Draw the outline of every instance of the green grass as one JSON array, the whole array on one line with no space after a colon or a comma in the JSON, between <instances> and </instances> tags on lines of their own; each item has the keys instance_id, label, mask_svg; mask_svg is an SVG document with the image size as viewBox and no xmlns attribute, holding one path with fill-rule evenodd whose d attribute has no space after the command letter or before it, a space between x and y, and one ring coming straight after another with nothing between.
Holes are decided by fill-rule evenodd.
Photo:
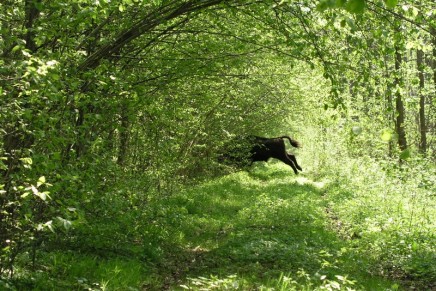
<instances>
[{"instance_id":1,"label":"green grass","mask_svg":"<svg viewBox=\"0 0 436 291\"><path fill-rule=\"evenodd\" d=\"M31 273L25 263L21 263L14 281L0 280L0 289L19 290L275 290L390 290L405 289L428 290L435 287L435 202L431 189L419 187L418 183L403 183L381 171L356 161L356 165L350 164L335 175L331 173L323 174L311 169L296 177L287 166L277 163L260 164L250 169L218 178L194 187L189 187L179 193L151 201L143 217L145 226L136 231L140 236L124 246L125 252L123 256L102 249L95 253L81 246L75 251L39 252L38 270ZM117 242L106 241L95 245L110 245ZM365 167L366 175L360 175L361 167ZM22 262L30 261L21 257ZM104 229L111 229L109 224Z\"/></svg>"},{"instance_id":2,"label":"green grass","mask_svg":"<svg viewBox=\"0 0 436 291\"><path fill-rule=\"evenodd\" d=\"M328 216L327 186L321 181L313 181L308 178L294 176L289 169L278 164L255 168L250 172L239 172L188 190L171 198L167 203L177 205L182 214L177 226L169 230L177 239L178 248L173 252L167 249L167 261L163 263L170 271L162 274L164 283L172 289L214 289L233 289L248 290L252 289L269 290L305 289L310 290L321 288L333 289L337 287L373 290L382 290L395 289L397 285L370 272L367 258L354 251L352 243L340 238L331 225L331 220Z\"/></svg>"},{"instance_id":3,"label":"green grass","mask_svg":"<svg viewBox=\"0 0 436 291\"><path fill-rule=\"evenodd\" d=\"M85 255L75 252L70 252L54 252L44 255L43 264L37 271L30 273L22 269L17 270L19 275L11 282L0 284L0 290L33 290L138 290L141 284L155 284L152 280L152 276L147 277L149 271L142 262L133 258L129 259L123 258L115 258L103 259L99 256ZM6 286L15 286L9 288Z\"/></svg>"}]
</instances>

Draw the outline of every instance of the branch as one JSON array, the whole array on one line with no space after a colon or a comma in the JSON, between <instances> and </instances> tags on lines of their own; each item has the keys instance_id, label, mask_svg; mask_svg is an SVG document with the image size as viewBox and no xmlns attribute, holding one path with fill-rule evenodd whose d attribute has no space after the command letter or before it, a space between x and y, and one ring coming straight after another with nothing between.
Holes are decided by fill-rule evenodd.
<instances>
[{"instance_id":1,"label":"branch","mask_svg":"<svg viewBox=\"0 0 436 291\"><path fill-rule=\"evenodd\" d=\"M378 5L372 1L368 0L366 1L371 4L375 7L383 11L393 15L395 17L403 20L410 23L411 24L416 26L424 31L425 31L431 35L432 35L432 33L431 29L429 29L423 26L419 23L408 18L390 9L388 9L382 6ZM379 13L376 10L369 7L367 8L377 14Z\"/></svg>"},{"instance_id":2,"label":"branch","mask_svg":"<svg viewBox=\"0 0 436 291\"><path fill-rule=\"evenodd\" d=\"M31 52L35 52L36 50L36 45L34 40L35 34L33 26L35 20L39 17L40 13L39 9L37 7L38 4L40 4L41 0L34 1L28 0L26 1L25 2L25 12L26 14L25 27L27 31L25 37L26 44L26 48L30 50Z\"/></svg>"},{"instance_id":3,"label":"branch","mask_svg":"<svg viewBox=\"0 0 436 291\"><path fill-rule=\"evenodd\" d=\"M186 3L181 3L177 1L171 3L165 6L159 8L146 15L143 19L128 29L120 33L114 41L99 48L84 61L78 68L80 71L86 71L94 68L98 66L101 60L109 57L123 48L127 44L139 37L149 32L159 25L183 15L187 14L191 12L200 11L212 6L225 2L225 0L206 0L200 1L196 0L192 0Z\"/></svg>"},{"instance_id":4,"label":"branch","mask_svg":"<svg viewBox=\"0 0 436 291\"><path fill-rule=\"evenodd\" d=\"M113 15L113 13L110 13L108 17L101 23L90 32L82 41L81 43L76 46L76 50L79 50L88 39L95 36L101 31L103 27L109 23L112 19Z\"/></svg>"}]
</instances>

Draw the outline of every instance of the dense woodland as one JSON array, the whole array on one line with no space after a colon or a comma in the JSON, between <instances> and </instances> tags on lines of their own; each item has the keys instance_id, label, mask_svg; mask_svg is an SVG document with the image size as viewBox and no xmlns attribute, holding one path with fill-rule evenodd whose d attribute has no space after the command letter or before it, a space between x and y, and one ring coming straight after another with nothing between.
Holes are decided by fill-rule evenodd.
<instances>
[{"instance_id":1,"label":"dense woodland","mask_svg":"<svg viewBox=\"0 0 436 291\"><path fill-rule=\"evenodd\" d=\"M436 3L432 0L409 1L381 0L70 0L2 0L0 10L0 289L13 290L200 290L389 290L406 289L429 290L436 287L436 44ZM289 135L301 142L303 148L293 151L304 170L298 177L286 166L272 161L241 169L218 163L217 154L227 140L240 135L278 136Z\"/></svg>"}]
</instances>

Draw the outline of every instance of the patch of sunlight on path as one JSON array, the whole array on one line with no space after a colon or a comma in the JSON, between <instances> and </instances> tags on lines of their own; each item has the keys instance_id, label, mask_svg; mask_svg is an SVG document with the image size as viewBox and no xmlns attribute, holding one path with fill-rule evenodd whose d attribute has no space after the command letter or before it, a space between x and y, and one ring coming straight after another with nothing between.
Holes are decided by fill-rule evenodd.
<instances>
[{"instance_id":1,"label":"patch of sunlight on path","mask_svg":"<svg viewBox=\"0 0 436 291\"><path fill-rule=\"evenodd\" d=\"M326 210L326 202L324 194L330 181L314 181L304 175L294 176L289 169L278 164L256 167L248 172L243 171L219 178L183 193L183 198L177 198L177 206L186 210L186 215L180 219L180 227L170 232L180 232L186 253L182 255L183 261L177 264L180 275L171 289L206 290L337 290L341 289L348 290L390 290L392 283L379 278L372 277L366 267L365 259L356 254L349 242L341 240L331 227Z\"/></svg>"},{"instance_id":2,"label":"patch of sunlight on path","mask_svg":"<svg viewBox=\"0 0 436 291\"><path fill-rule=\"evenodd\" d=\"M328 180L315 182L316 181L311 180L306 177L300 176L299 176L294 180L300 185L311 185L318 189L322 189L326 187L329 183L329 181Z\"/></svg>"}]
</instances>

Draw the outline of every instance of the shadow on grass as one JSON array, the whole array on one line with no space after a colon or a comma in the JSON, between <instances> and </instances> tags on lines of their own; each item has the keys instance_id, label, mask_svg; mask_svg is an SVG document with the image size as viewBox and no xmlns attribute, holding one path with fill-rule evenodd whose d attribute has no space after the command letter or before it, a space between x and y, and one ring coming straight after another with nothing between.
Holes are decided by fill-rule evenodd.
<instances>
[{"instance_id":1,"label":"shadow on grass","mask_svg":"<svg viewBox=\"0 0 436 291\"><path fill-rule=\"evenodd\" d=\"M186 208L187 212L177 229L171 229L172 233L182 237L177 248L168 251L168 257L162 265L165 270L166 287L174 290L183 285L187 288L196 289L213 283L210 278L231 278L231 283L241 289L258 289L264 287L277 286L285 273L304 286L317 286L338 278L350 278L359 282L363 280L370 281L369 274L360 271L365 261L361 258L356 258L350 249L330 230L325 212L325 202L322 197L324 191L309 182L301 183L288 171L272 167L271 169L257 168L249 173L241 172L210 182L174 198L177 204Z\"/></svg>"}]
</instances>

